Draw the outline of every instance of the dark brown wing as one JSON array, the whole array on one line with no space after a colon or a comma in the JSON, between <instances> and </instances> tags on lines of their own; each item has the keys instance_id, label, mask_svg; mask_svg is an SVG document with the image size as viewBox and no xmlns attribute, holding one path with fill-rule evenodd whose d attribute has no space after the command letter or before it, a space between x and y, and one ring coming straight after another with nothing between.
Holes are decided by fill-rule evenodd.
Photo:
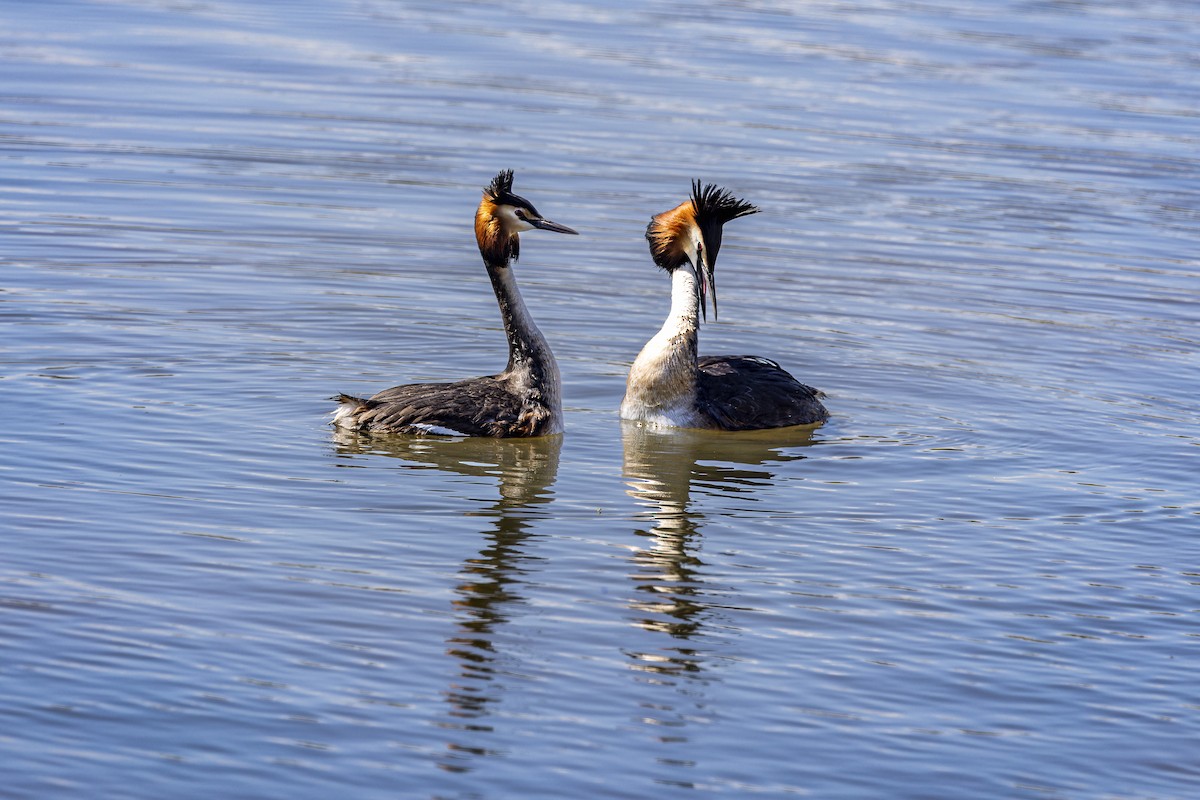
<instances>
[{"instance_id":1,"label":"dark brown wing","mask_svg":"<svg viewBox=\"0 0 1200 800\"><path fill-rule=\"evenodd\" d=\"M362 407L354 413L355 427L365 430L423 434L452 432L468 436L508 437L541 435L551 415L546 409L522 399L511 390L507 381L490 376L449 383L410 384L385 390L362 402Z\"/></svg>"},{"instance_id":2,"label":"dark brown wing","mask_svg":"<svg viewBox=\"0 0 1200 800\"><path fill-rule=\"evenodd\" d=\"M774 361L756 356L709 356L698 359L699 406L701 411L711 417L724 430L748 430L818 423L828 419L828 412L819 400L823 393L798 381Z\"/></svg>"}]
</instances>

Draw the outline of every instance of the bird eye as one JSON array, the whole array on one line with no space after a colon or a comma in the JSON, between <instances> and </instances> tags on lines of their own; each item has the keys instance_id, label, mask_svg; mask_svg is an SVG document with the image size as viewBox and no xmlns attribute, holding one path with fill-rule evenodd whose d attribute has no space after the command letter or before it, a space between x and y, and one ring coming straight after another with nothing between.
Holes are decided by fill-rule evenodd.
<instances>
[{"instance_id":1,"label":"bird eye","mask_svg":"<svg viewBox=\"0 0 1200 800\"><path fill-rule=\"evenodd\" d=\"M517 218L523 221L529 221L526 212L522 209L518 208L514 210Z\"/></svg>"}]
</instances>

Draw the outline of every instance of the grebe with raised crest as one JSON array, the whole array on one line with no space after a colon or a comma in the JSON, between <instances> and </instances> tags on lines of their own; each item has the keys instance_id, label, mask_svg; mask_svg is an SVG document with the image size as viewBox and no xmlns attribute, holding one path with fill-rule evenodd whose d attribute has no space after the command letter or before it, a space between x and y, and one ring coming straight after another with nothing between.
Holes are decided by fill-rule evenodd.
<instances>
[{"instance_id":1,"label":"grebe with raised crest","mask_svg":"<svg viewBox=\"0 0 1200 800\"><path fill-rule=\"evenodd\" d=\"M820 400L824 393L800 382L772 360L756 356L698 356L698 328L711 294L715 319L717 308L714 272L725 223L760 210L712 183L704 186L696 180L690 199L670 210L653 216L645 233L654 263L672 276L671 309L661 329L641 350L630 370L621 410L622 418L656 426L730 430L749 430L821 423L829 417Z\"/></svg>"}]
</instances>

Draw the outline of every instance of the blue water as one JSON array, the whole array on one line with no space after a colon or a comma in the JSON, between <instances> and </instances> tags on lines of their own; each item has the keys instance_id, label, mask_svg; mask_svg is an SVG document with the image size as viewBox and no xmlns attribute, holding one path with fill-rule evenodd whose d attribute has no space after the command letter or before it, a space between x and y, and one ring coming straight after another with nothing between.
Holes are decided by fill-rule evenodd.
<instances>
[{"instance_id":1,"label":"blue water","mask_svg":"<svg viewBox=\"0 0 1200 800\"><path fill-rule=\"evenodd\" d=\"M0 14L0 532L0 797L430 798L688 797L1193 799L1200 785L1200 551L1198 517L1200 234L1200 9L1185 3L950 2L409 4L374 0L275 3L8 2ZM721 316L701 330L702 352L767 355L827 393L832 420L818 429L728 435L637 429L617 419L626 370L666 314L668 287L641 238L649 216L682 202L694 177L722 184L765 211L727 226L718 272ZM364 439L331 431L329 395L490 373L504 366L504 335L469 226L481 185L511 167L518 192L581 237L526 234L516 275L562 366L567 433L534 441Z\"/></svg>"}]
</instances>

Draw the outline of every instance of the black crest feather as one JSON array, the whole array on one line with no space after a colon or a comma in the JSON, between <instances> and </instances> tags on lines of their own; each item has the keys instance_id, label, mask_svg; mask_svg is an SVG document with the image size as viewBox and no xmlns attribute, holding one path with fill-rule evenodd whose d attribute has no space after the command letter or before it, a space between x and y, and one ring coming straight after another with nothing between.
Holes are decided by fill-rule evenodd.
<instances>
[{"instance_id":1,"label":"black crest feather","mask_svg":"<svg viewBox=\"0 0 1200 800\"><path fill-rule=\"evenodd\" d=\"M759 212L759 208L743 200L736 198L731 192L713 184L701 184L701 180L693 180L692 201L698 224L703 228L713 224L720 225L737 218Z\"/></svg>"},{"instance_id":2,"label":"black crest feather","mask_svg":"<svg viewBox=\"0 0 1200 800\"><path fill-rule=\"evenodd\" d=\"M489 185L484 188L484 192L494 201L499 201L512 194L512 187L514 176L513 170L503 170L497 174Z\"/></svg>"}]
</instances>

